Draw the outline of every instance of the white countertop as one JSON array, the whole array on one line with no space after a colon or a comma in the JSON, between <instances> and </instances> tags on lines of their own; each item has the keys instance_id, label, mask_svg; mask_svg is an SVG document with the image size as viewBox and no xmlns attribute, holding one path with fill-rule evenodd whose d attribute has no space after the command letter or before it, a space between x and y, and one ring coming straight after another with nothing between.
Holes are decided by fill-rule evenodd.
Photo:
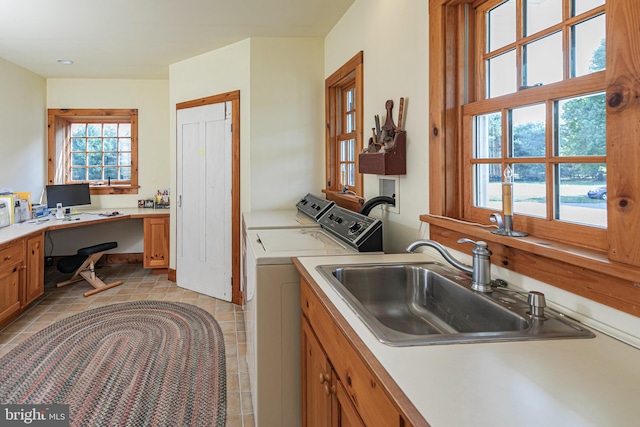
<instances>
[{"instance_id":1,"label":"white countertop","mask_svg":"<svg viewBox=\"0 0 640 427\"><path fill-rule=\"evenodd\" d=\"M78 210L79 215L73 215L67 220L57 220L54 215L50 215L5 227L0 229L0 244L29 235L35 232L56 228L80 226L101 221L117 219L125 219L134 217L144 217L154 215L169 214L169 209L118 208L108 208L103 209L95 209L83 211ZM99 214L118 212L117 216L110 217Z\"/></svg>"},{"instance_id":2,"label":"white countertop","mask_svg":"<svg viewBox=\"0 0 640 427\"><path fill-rule=\"evenodd\" d=\"M429 261L434 259L424 254L368 255L298 258L302 265L427 421L433 427L479 426L504 427L594 426L621 427L639 425L640 371L640 350L596 331L596 338L419 346L409 347L393 347L380 343L316 269L316 265L388 262Z\"/></svg>"}]
</instances>

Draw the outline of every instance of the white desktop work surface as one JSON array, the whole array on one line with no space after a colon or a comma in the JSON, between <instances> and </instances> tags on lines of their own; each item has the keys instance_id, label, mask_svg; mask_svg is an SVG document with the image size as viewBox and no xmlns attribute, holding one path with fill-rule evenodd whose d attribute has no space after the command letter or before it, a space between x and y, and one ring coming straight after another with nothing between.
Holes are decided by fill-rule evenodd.
<instances>
[{"instance_id":1,"label":"white desktop work surface","mask_svg":"<svg viewBox=\"0 0 640 427\"><path fill-rule=\"evenodd\" d=\"M40 232L56 232L60 230L70 229L64 232L66 243L67 248L59 242L53 243L57 252L47 255L67 255L75 253L78 248L89 245L79 241L74 234L83 234L88 241L93 241L94 237L86 234L93 233L94 227L90 228L87 226L96 226L95 230L103 236L96 236L101 240L105 240L104 235L108 233L106 240L115 241L112 234L107 232L101 232L100 228L106 227L102 230L113 230L113 227L130 227L122 220L168 216L170 211L162 209L113 208L106 209L81 211L78 215L72 215L62 220L57 219L52 215L35 219L5 227L0 229L0 244L4 243ZM142 230L139 225L140 232L128 237L142 248ZM124 252L142 252L142 250L127 250L126 244L118 247ZM115 216L99 216L100 213L111 213L115 211L119 214ZM120 224L106 225L116 221Z\"/></svg>"}]
</instances>

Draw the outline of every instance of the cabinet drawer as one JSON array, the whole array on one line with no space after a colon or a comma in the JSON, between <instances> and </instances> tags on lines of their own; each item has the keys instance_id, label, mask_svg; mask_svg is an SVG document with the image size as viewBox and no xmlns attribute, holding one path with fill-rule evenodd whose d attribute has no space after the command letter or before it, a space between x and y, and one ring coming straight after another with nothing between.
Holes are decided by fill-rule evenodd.
<instances>
[{"instance_id":1,"label":"cabinet drawer","mask_svg":"<svg viewBox=\"0 0 640 427\"><path fill-rule=\"evenodd\" d=\"M24 243L21 239L20 241L0 248L0 269L8 265L18 262L22 261L24 258Z\"/></svg>"},{"instance_id":2,"label":"cabinet drawer","mask_svg":"<svg viewBox=\"0 0 640 427\"><path fill-rule=\"evenodd\" d=\"M376 378L361 359L359 355L335 323L331 316L304 280L302 280L301 289L301 299L302 309L333 367L357 411L366 425L398 426L402 424L400 413L389 399Z\"/></svg>"}]
</instances>

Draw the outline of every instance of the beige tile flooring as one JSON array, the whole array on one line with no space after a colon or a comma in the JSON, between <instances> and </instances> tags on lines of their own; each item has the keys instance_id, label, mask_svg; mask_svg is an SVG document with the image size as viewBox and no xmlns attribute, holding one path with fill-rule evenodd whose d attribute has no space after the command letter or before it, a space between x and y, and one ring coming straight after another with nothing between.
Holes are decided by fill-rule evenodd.
<instances>
[{"instance_id":1,"label":"beige tile flooring","mask_svg":"<svg viewBox=\"0 0 640 427\"><path fill-rule=\"evenodd\" d=\"M4 355L19 343L43 328L68 316L87 310L112 303L141 300L160 300L189 303L201 307L214 316L223 331L225 343L227 379L227 426L253 426L254 423L246 359L246 341L243 312L241 307L178 287L175 283L168 280L166 274L160 275L151 274L151 270L142 268L140 264L130 265L104 265L97 270L97 274L107 283L117 280L124 280L123 284L119 286L85 298L83 293L94 288L85 282L80 282L57 289L55 284L67 278L58 273L55 267L45 268L45 294L33 303L31 307L17 319L0 331L0 356Z\"/></svg>"}]
</instances>

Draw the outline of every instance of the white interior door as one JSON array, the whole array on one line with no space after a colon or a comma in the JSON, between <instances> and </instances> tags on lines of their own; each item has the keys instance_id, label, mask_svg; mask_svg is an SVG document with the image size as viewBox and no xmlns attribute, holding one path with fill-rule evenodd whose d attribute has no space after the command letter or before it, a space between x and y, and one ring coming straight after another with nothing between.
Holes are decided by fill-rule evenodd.
<instances>
[{"instance_id":1,"label":"white interior door","mask_svg":"<svg viewBox=\"0 0 640 427\"><path fill-rule=\"evenodd\" d=\"M177 188L178 192L176 276L178 286L227 301L231 301L232 291L231 275L232 269L231 251L232 247L231 223L232 201L231 185L232 149L231 126L231 101L215 104L177 110Z\"/></svg>"}]
</instances>

